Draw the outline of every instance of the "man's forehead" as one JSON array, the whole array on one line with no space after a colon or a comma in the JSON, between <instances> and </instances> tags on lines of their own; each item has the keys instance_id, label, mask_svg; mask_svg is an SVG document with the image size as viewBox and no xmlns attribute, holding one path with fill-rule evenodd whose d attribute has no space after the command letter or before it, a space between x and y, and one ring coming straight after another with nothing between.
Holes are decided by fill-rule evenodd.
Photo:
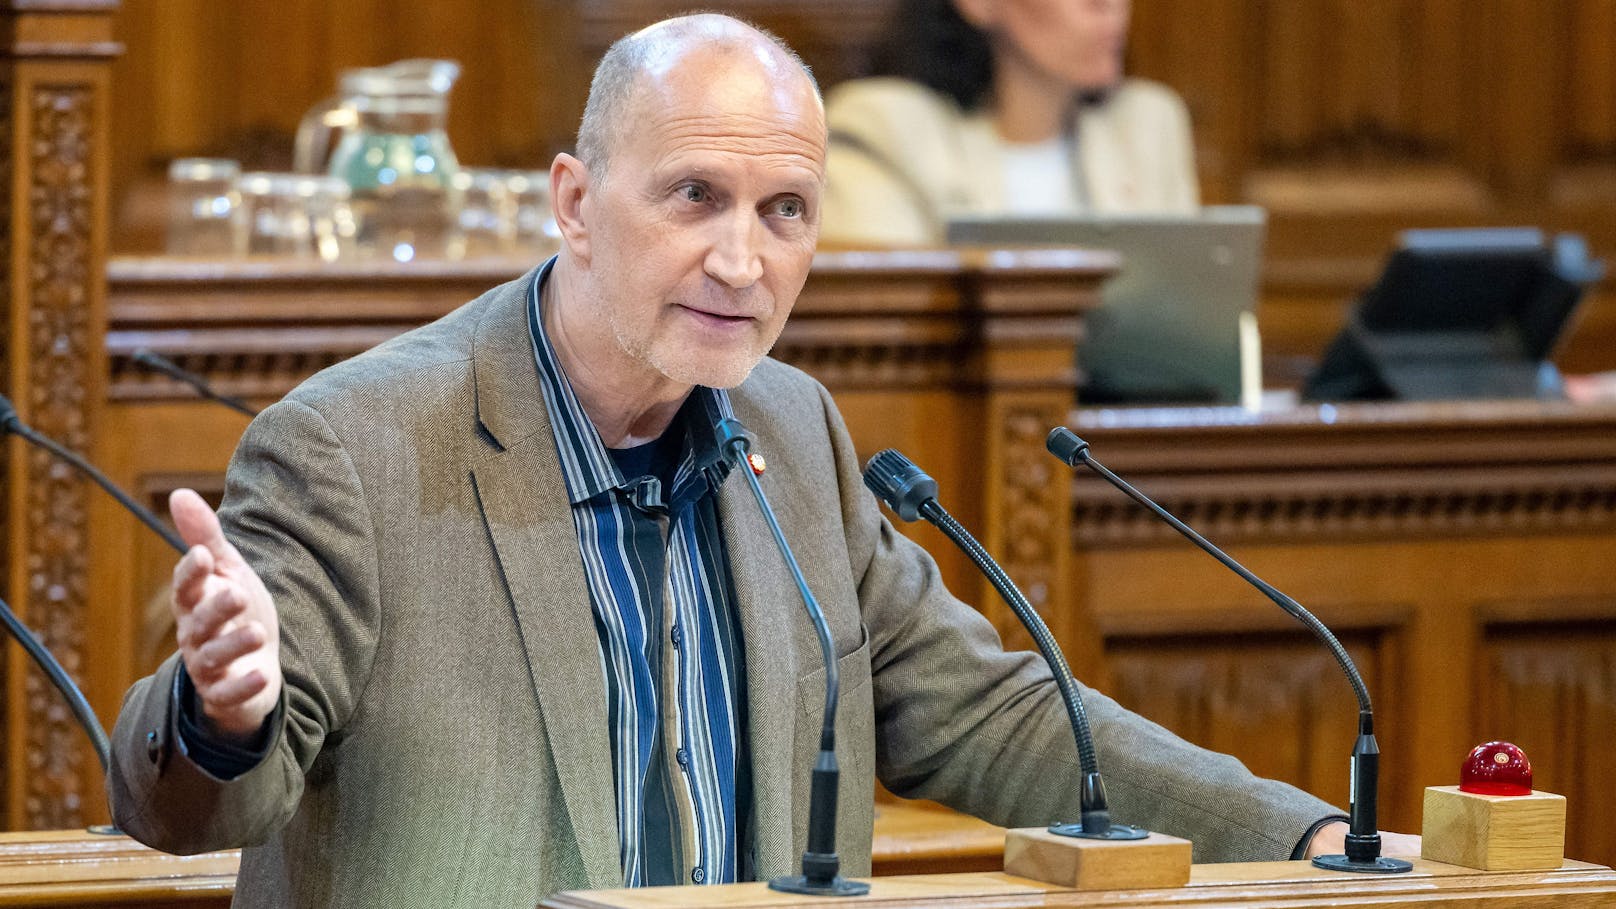
<instances>
[{"instance_id":1,"label":"man's forehead","mask_svg":"<svg viewBox=\"0 0 1616 909\"><path fill-rule=\"evenodd\" d=\"M655 97L656 104L677 105L695 111L721 112L726 110L779 111L782 117L811 119L822 112L822 105L812 83L799 67L788 62L783 65L778 50L770 46L711 45L689 48L677 57L645 70L641 82L642 90Z\"/></svg>"},{"instance_id":2,"label":"man's forehead","mask_svg":"<svg viewBox=\"0 0 1616 909\"><path fill-rule=\"evenodd\" d=\"M805 78L780 78L750 61L719 54L708 60L691 54L678 65L643 86L634 119L641 134L667 140L727 139L793 146L814 159L823 160L826 126L819 98Z\"/></svg>"}]
</instances>

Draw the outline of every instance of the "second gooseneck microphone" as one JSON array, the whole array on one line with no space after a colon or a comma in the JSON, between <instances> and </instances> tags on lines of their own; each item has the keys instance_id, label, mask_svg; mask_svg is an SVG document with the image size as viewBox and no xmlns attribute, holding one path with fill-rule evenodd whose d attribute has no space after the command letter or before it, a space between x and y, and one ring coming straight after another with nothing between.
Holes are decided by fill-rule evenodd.
<instances>
[{"instance_id":1,"label":"second gooseneck microphone","mask_svg":"<svg viewBox=\"0 0 1616 909\"><path fill-rule=\"evenodd\" d=\"M839 682L836 654L828 624L784 536L783 532L748 456L751 442L743 426L734 418L720 419L715 426L720 449L745 479L792 576L819 641L825 670L826 688L819 753L812 773L807 847L802 858L802 875L775 877L767 886L776 891L819 896L857 896L869 893L869 884L841 878L835 839L839 769L835 753L835 718L838 704Z\"/></svg>"},{"instance_id":2,"label":"second gooseneck microphone","mask_svg":"<svg viewBox=\"0 0 1616 909\"><path fill-rule=\"evenodd\" d=\"M1026 627L1051 670L1067 710L1075 738L1083 777L1080 795L1081 823L1053 825L1050 830L1056 834L1093 839L1128 840L1143 839L1149 834L1141 828L1111 823L1106 795L1087 717L1077 683L1054 637L1030 603L988 553L937 501L938 484L901 453L889 448L872 457L863 474L864 483L906 523L921 517L934 525L971 558Z\"/></svg>"},{"instance_id":3,"label":"second gooseneck microphone","mask_svg":"<svg viewBox=\"0 0 1616 909\"><path fill-rule=\"evenodd\" d=\"M81 456L52 439L38 432L22 421L11 401L0 395L0 435L11 433L63 460L91 479L179 553L184 554L188 548L176 532L160 520L148 509L135 500Z\"/></svg>"},{"instance_id":4,"label":"second gooseneck microphone","mask_svg":"<svg viewBox=\"0 0 1616 909\"><path fill-rule=\"evenodd\" d=\"M140 348L133 352L130 359L138 364L168 376L190 387L204 398L215 402L249 417L257 417L258 411L238 398L221 394L213 389L203 377L182 368L172 361L146 348Z\"/></svg>"},{"instance_id":5,"label":"second gooseneck microphone","mask_svg":"<svg viewBox=\"0 0 1616 909\"><path fill-rule=\"evenodd\" d=\"M1330 651L1346 675L1359 704L1359 730L1352 756L1350 830L1346 837L1345 854L1318 856L1311 861L1316 866L1331 870L1376 873L1399 873L1413 870L1410 862L1381 856L1381 840L1377 826L1379 748L1374 736L1372 707L1368 689L1350 656L1330 630L1296 601L1263 580L1092 457L1088 443L1063 426L1051 431L1045 443L1051 454L1069 466L1084 465L1142 505L1253 586L1310 630Z\"/></svg>"}]
</instances>

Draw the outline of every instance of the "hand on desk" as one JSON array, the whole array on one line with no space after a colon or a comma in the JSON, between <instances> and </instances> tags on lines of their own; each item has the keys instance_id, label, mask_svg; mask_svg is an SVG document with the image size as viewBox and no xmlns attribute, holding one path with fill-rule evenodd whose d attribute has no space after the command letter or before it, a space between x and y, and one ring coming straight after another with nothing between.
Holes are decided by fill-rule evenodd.
<instances>
[{"instance_id":1,"label":"hand on desk","mask_svg":"<svg viewBox=\"0 0 1616 909\"><path fill-rule=\"evenodd\" d=\"M1320 828L1309 843L1306 853L1308 859L1321 855L1343 854L1345 850L1345 837L1351 828L1346 822L1336 822ZM1381 831L1382 854L1387 856L1418 857L1421 852L1421 836Z\"/></svg>"},{"instance_id":2,"label":"hand on desk","mask_svg":"<svg viewBox=\"0 0 1616 909\"><path fill-rule=\"evenodd\" d=\"M195 687L205 719L216 733L227 739L246 741L255 735L278 703L282 682L278 642L278 616L265 585L223 534L216 514L193 490L181 489L170 494L169 507L180 534L190 548L174 569L172 606L177 626L177 641L186 670Z\"/></svg>"}]
</instances>

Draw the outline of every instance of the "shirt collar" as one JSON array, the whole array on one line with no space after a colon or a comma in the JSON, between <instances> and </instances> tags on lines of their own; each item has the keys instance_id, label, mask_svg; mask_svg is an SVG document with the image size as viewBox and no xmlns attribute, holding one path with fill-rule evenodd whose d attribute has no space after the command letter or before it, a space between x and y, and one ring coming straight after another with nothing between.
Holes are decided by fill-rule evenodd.
<instances>
[{"instance_id":1,"label":"shirt collar","mask_svg":"<svg viewBox=\"0 0 1616 909\"><path fill-rule=\"evenodd\" d=\"M528 322L542 392L547 406L571 504L577 505L611 490L629 490L634 484L625 479L608 453L598 433L578 401L544 329L542 317L543 289L557 258L552 257L538 271L529 289ZM675 502L719 489L731 466L720 451L715 430L717 421L734 416L727 391L696 385L674 419L685 427L684 451L669 499Z\"/></svg>"}]
</instances>

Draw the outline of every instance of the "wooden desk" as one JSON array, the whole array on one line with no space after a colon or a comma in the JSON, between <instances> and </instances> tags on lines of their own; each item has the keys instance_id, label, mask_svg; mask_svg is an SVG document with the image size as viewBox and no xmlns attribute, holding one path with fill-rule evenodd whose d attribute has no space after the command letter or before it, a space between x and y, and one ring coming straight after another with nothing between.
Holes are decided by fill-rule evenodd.
<instances>
[{"instance_id":1,"label":"wooden desk","mask_svg":"<svg viewBox=\"0 0 1616 909\"><path fill-rule=\"evenodd\" d=\"M1410 905L1588 907L1616 905L1616 874L1601 866L1569 861L1556 872L1486 874L1418 860L1412 875L1385 878L1331 874L1300 863L1265 863L1194 866L1190 886L1182 890L1114 892L1102 896L1064 893L1056 888L990 871L875 877L871 896L859 906L1015 907L1092 905L1099 898L1109 905L1132 907L1196 906L1209 909L1259 904L1268 908L1313 905L1384 907ZM0 834L0 907L76 906L82 909L132 909L136 907L187 907L191 909L224 909L230 902L239 855L233 851L181 858L152 851L122 836L101 837L78 831ZM544 905L568 909L639 906L781 906L801 904L754 884L717 888L665 888L560 895ZM897 811L877 818L877 868L883 865L879 844L902 842L895 816L905 814L904 825L931 811L917 806L893 806Z\"/></svg>"},{"instance_id":2,"label":"wooden desk","mask_svg":"<svg viewBox=\"0 0 1616 909\"><path fill-rule=\"evenodd\" d=\"M0 833L0 907L74 906L89 909L122 909L126 907L182 906L209 909L228 907L233 892L239 855L235 851L188 857L173 856L151 850L123 836L99 836L81 831L45 831L24 833Z\"/></svg>"},{"instance_id":3,"label":"wooden desk","mask_svg":"<svg viewBox=\"0 0 1616 909\"><path fill-rule=\"evenodd\" d=\"M1616 873L1603 866L1568 861L1560 870L1545 872L1487 873L1415 859L1415 871L1404 875L1358 875L1322 871L1302 862L1283 862L1193 866L1190 883L1184 889L1075 892L999 873L949 874L874 879L868 896L849 903L879 909L953 909L1108 906L1130 909L1167 909L1173 907L1224 909L1259 906L1265 909L1283 909L1321 906L1390 909L1407 906L1432 907L1559 909L1616 906ZM681 887L563 893L541 905L555 909L716 909L782 909L806 905L823 906L837 903L776 893L759 883L700 889Z\"/></svg>"},{"instance_id":4,"label":"wooden desk","mask_svg":"<svg viewBox=\"0 0 1616 909\"><path fill-rule=\"evenodd\" d=\"M226 909L233 893L239 853L234 850L188 857L174 856L152 850L124 836L102 836L77 830L0 834L0 907L75 906L85 909L172 906ZM943 871L987 871L1002 868L1003 829L922 803L881 802L877 807L872 857L876 876L928 874Z\"/></svg>"}]
</instances>

